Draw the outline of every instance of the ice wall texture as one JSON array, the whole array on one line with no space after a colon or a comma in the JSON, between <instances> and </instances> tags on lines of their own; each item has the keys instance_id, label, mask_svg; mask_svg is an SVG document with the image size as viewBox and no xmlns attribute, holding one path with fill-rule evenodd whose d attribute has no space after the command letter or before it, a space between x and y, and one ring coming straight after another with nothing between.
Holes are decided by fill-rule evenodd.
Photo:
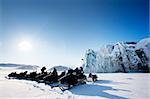
<instances>
[{"instance_id":1,"label":"ice wall texture","mask_svg":"<svg viewBox=\"0 0 150 99\"><path fill-rule=\"evenodd\" d=\"M100 48L99 50L95 51L91 49L88 49L86 52L85 56L83 60L84 61L83 66L85 72L107 72L105 73L114 72L149 72L150 70L150 60L149 62L150 56L150 38L146 38L138 42L119 42L113 45L107 45Z\"/></svg>"}]
</instances>

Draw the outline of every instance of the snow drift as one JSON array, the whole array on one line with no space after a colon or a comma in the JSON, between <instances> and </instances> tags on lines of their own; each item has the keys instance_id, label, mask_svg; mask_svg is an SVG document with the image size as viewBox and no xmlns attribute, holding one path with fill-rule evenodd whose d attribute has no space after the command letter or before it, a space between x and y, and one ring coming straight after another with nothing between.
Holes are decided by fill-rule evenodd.
<instances>
[{"instance_id":1,"label":"snow drift","mask_svg":"<svg viewBox=\"0 0 150 99\"><path fill-rule=\"evenodd\" d=\"M150 60L149 62L150 56L150 38L146 38L138 42L119 42L113 45L106 45L100 48L101 49L97 51L91 50L93 49L88 49L86 52L85 57L83 61L84 61L83 67L85 72L149 72L150 68Z\"/></svg>"},{"instance_id":2,"label":"snow drift","mask_svg":"<svg viewBox=\"0 0 150 99\"><path fill-rule=\"evenodd\" d=\"M32 70L36 70L40 67L36 65L31 65L19 64L5 63L0 63L0 68L9 68L13 69L11 68L15 69L19 69Z\"/></svg>"},{"instance_id":3,"label":"snow drift","mask_svg":"<svg viewBox=\"0 0 150 99\"><path fill-rule=\"evenodd\" d=\"M53 71L54 69L54 68L58 71L66 71L70 69L72 69L66 66L64 66L58 65L60 66L55 66L49 69L49 71Z\"/></svg>"}]
</instances>

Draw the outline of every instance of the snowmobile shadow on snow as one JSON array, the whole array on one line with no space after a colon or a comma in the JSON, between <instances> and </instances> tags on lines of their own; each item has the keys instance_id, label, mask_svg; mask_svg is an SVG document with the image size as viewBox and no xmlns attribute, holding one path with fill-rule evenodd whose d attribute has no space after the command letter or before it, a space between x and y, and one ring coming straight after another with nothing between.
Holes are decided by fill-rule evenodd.
<instances>
[{"instance_id":1,"label":"snowmobile shadow on snow","mask_svg":"<svg viewBox=\"0 0 150 99\"><path fill-rule=\"evenodd\" d=\"M127 84L129 83L121 82L116 82L109 80L98 80L94 83L105 84L115 84L113 85L118 84Z\"/></svg>"},{"instance_id":2,"label":"snowmobile shadow on snow","mask_svg":"<svg viewBox=\"0 0 150 99\"><path fill-rule=\"evenodd\" d=\"M98 82L99 83L102 81L97 81L93 84L87 84L79 86L69 90L71 92L74 94L78 95L93 96L98 96L111 99L128 99L128 98L121 96L116 95L105 92L106 90L115 91L121 91L132 92L129 90L119 89L115 89L111 87L107 86L104 86L96 84ZM102 82L105 83L111 83L111 81L104 81L106 82Z\"/></svg>"}]
</instances>

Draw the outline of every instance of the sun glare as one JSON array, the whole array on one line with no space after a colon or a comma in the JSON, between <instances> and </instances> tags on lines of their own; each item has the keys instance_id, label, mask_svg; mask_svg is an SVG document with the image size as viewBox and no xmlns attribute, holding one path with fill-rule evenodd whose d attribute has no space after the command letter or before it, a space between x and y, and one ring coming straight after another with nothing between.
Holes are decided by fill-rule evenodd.
<instances>
[{"instance_id":1,"label":"sun glare","mask_svg":"<svg viewBox=\"0 0 150 99\"><path fill-rule=\"evenodd\" d=\"M23 41L19 43L19 47L21 51L27 52L32 50L32 44L28 41Z\"/></svg>"}]
</instances>

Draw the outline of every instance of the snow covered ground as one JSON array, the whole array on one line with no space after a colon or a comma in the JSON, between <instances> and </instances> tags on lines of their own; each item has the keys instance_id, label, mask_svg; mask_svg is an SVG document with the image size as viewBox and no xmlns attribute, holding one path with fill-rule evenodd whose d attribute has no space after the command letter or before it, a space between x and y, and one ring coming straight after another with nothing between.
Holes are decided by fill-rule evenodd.
<instances>
[{"instance_id":1,"label":"snow covered ground","mask_svg":"<svg viewBox=\"0 0 150 99\"><path fill-rule=\"evenodd\" d=\"M128 99L126 98L135 99L150 99L150 93L149 95L150 89L150 73L101 73L97 74L99 78L99 81L95 82L96 83L88 82L87 84L83 85L77 86L69 90L63 92L59 89L57 88L51 89L51 87L42 83L39 84L39 83L33 81L17 80L12 80L14 79L9 80L5 78L6 75L11 72L17 70L4 69L0 69L0 99L47 99L109 99Z\"/></svg>"}]
</instances>

